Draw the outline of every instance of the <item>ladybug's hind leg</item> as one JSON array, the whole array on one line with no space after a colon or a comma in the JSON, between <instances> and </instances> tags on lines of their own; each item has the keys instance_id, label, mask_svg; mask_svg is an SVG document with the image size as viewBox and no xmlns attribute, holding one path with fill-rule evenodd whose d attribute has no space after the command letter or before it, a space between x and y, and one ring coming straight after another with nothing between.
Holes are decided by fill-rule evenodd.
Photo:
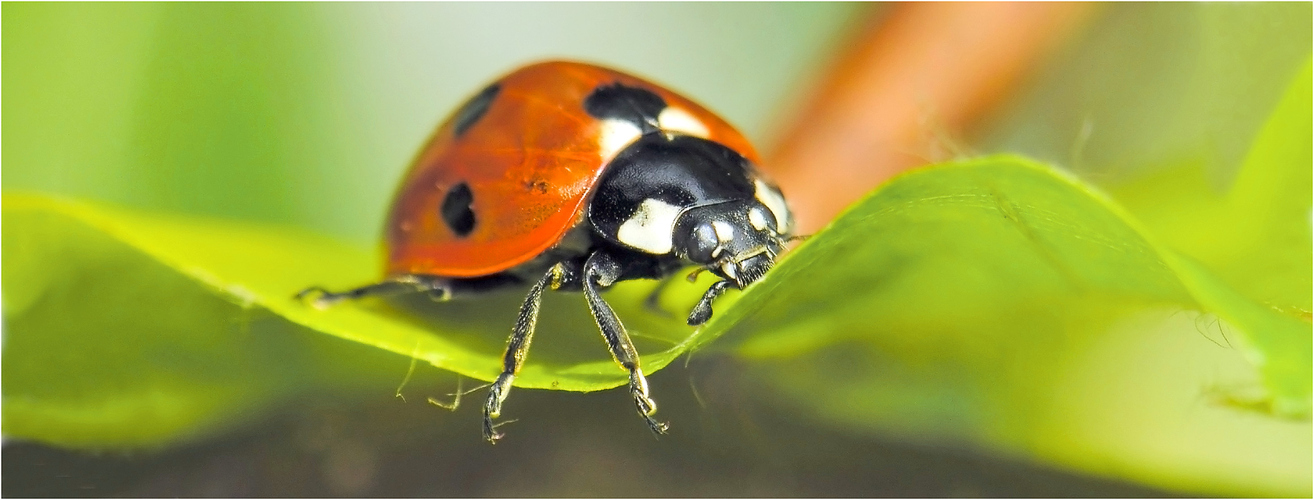
<instances>
[{"instance_id":1,"label":"ladybug's hind leg","mask_svg":"<svg viewBox=\"0 0 1314 500\"><path fill-rule=\"evenodd\" d=\"M583 291L591 311L616 362L630 373L630 391L640 415L655 434L665 434L669 425L655 420L652 415L656 412L656 403L649 397L649 387L640 367L640 358L623 325L610 306L600 297L599 288L613 285L622 275L622 266L611 256L605 252L599 251L590 256L584 267Z\"/></svg>"},{"instance_id":2,"label":"ladybug's hind leg","mask_svg":"<svg viewBox=\"0 0 1314 500\"><path fill-rule=\"evenodd\" d=\"M322 310L344 300L354 300L369 296L391 296L405 293L426 292L436 301L446 301L452 297L453 283L450 279L418 275L402 275L380 282L338 292L332 292L319 286L307 288L295 295L295 299L303 301L311 297L310 304Z\"/></svg>"}]
</instances>

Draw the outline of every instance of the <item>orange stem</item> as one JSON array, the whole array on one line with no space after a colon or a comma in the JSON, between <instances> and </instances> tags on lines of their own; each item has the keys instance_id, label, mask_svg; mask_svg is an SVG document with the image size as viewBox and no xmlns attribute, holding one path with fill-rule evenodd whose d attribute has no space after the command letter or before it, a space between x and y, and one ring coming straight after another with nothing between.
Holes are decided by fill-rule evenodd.
<instances>
[{"instance_id":1,"label":"orange stem","mask_svg":"<svg viewBox=\"0 0 1314 500\"><path fill-rule=\"evenodd\" d=\"M903 170L949 157L947 137L959 137L1004 101L1044 57L1058 47L1092 11L1092 4L1067 3L899 3L882 10L868 23L851 49L843 55L769 153L766 165L790 199L802 234L816 231L843 209L884 180Z\"/></svg>"}]
</instances>

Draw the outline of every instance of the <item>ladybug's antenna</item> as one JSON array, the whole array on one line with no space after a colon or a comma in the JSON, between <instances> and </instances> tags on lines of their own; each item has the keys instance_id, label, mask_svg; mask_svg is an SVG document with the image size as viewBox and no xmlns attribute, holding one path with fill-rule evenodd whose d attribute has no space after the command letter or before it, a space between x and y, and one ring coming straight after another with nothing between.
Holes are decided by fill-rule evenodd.
<instances>
[{"instance_id":1,"label":"ladybug's antenna","mask_svg":"<svg viewBox=\"0 0 1314 500\"><path fill-rule=\"evenodd\" d=\"M781 239L782 243L786 243L796 241L805 241L814 235L808 234L810 235L794 235L787 237Z\"/></svg>"},{"instance_id":2,"label":"ladybug's antenna","mask_svg":"<svg viewBox=\"0 0 1314 500\"><path fill-rule=\"evenodd\" d=\"M794 235L786 237L782 237L778 235L774 235L773 238L776 244L782 247L786 245L787 243L795 241L804 241L810 238L813 235ZM772 254L773 258L775 256L774 251Z\"/></svg>"}]
</instances>

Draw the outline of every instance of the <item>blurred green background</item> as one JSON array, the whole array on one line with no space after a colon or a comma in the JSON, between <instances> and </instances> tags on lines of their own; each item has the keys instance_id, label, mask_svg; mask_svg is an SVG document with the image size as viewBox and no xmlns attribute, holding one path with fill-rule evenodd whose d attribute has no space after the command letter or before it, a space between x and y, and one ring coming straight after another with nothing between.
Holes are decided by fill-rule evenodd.
<instances>
[{"instance_id":1,"label":"blurred green background","mask_svg":"<svg viewBox=\"0 0 1314 500\"><path fill-rule=\"evenodd\" d=\"M398 178L423 141L460 101L495 77L534 60L563 58L591 61L647 75L710 105L756 141L764 140L773 121L825 63L833 47L850 29L851 20L874 7L855 4L372 4L159 4L18 4L5 6L4 89L5 188L51 191L147 208L293 224L363 243L377 240L385 210Z\"/></svg>"},{"instance_id":2,"label":"blurred green background","mask_svg":"<svg viewBox=\"0 0 1314 500\"><path fill-rule=\"evenodd\" d=\"M421 142L455 105L494 76L536 59L567 58L594 61L653 78L711 107L763 146L843 44L880 5L832 4L4 4L2 8L4 191L42 191L160 211L298 226L364 247L374 245L394 184ZM706 355L656 374L663 414L687 431L656 442L638 431L623 391L584 394L519 390L514 440L490 450L476 438L472 406L452 417L417 402L429 387L450 390L453 377L421 370L406 406L388 394L297 401L279 415L245 414L241 430L165 450L92 456L8 440L4 448L5 495L445 495L700 496L857 495L1154 496L1167 484L1186 494L1272 494L1309 489L1309 424L1199 410L1203 419L1151 409L1081 413L1081 423L1037 431L1039 456L1022 456L855 423L853 416L815 415L808 403L827 379L811 359L767 360ZM1102 6L1091 23L1047 62L1001 111L968 139L975 151L1020 153L1063 166L1105 189L1165 240L1231 278L1253 272L1234 261L1254 256L1200 235L1219 222L1162 211L1164 193L1187 198L1226 192L1265 122L1310 56L1310 4L1121 4ZM1226 382L1250 375L1234 353L1215 349L1212 320L1150 316L1123 320L1083 363L1136 363ZM1209 392L1193 379L1149 379L1135 369L1120 381L1101 378L1108 369L1056 371L1103 400L1132 405L1176 391ZM1231 468L1224 487L1153 476L1160 459L1197 471ZM1281 296L1309 310L1309 287L1289 293L1260 283L1246 290L1252 296ZM1101 476L1142 481L1140 486L1082 476L1062 466L1074 463ZM1109 456L1063 456L1068 439L1073 450L1103 449ZM256 320L252 330L274 336L287 328ZM1123 441L1096 443L1102 431L1132 434ZM1183 352L1180 363L1158 367L1163 352ZM220 323L232 312L215 305L207 319ZM170 308L168 289L146 296ZM1064 403L1081 412L1083 393ZM1245 422L1246 433L1223 434L1238 422ZM1308 250L1291 257L1309 269ZM1197 440L1201 449L1172 448Z\"/></svg>"}]
</instances>

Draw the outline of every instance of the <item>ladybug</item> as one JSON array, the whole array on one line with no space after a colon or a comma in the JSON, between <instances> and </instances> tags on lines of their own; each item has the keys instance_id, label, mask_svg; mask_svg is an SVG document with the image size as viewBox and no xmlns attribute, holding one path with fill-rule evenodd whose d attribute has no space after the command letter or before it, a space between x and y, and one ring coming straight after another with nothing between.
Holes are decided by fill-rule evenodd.
<instances>
[{"instance_id":1,"label":"ladybug","mask_svg":"<svg viewBox=\"0 0 1314 500\"><path fill-rule=\"evenodd\" d=\"M741 133L702 106L657 85L621 72L584 63L555 61L534 64L505 75L470 98L434 133L404 177L386 222L387 258L384 281L339 293L311 287L297 296L317 295L312 304L321 308L344 299L422 291L441 301L460 299L507 286L530 286L503 356L502 372L492 384L483 411L483 437L491 443L502 437L494 422L527 355L544 289L582 292L616 363L629 372L629 390L641 416L654 433L665 433L669 426L652 418L656 410L633 343L601 292L617 282L636 279L666 279L685 267L696 267L719 276L693 308L686 322L696 327L712 316L712 302L728 288L744 289L769 271L791 235L792 215L779 189L758 171L759 156Z\"/></svg>"}]
</instances>

